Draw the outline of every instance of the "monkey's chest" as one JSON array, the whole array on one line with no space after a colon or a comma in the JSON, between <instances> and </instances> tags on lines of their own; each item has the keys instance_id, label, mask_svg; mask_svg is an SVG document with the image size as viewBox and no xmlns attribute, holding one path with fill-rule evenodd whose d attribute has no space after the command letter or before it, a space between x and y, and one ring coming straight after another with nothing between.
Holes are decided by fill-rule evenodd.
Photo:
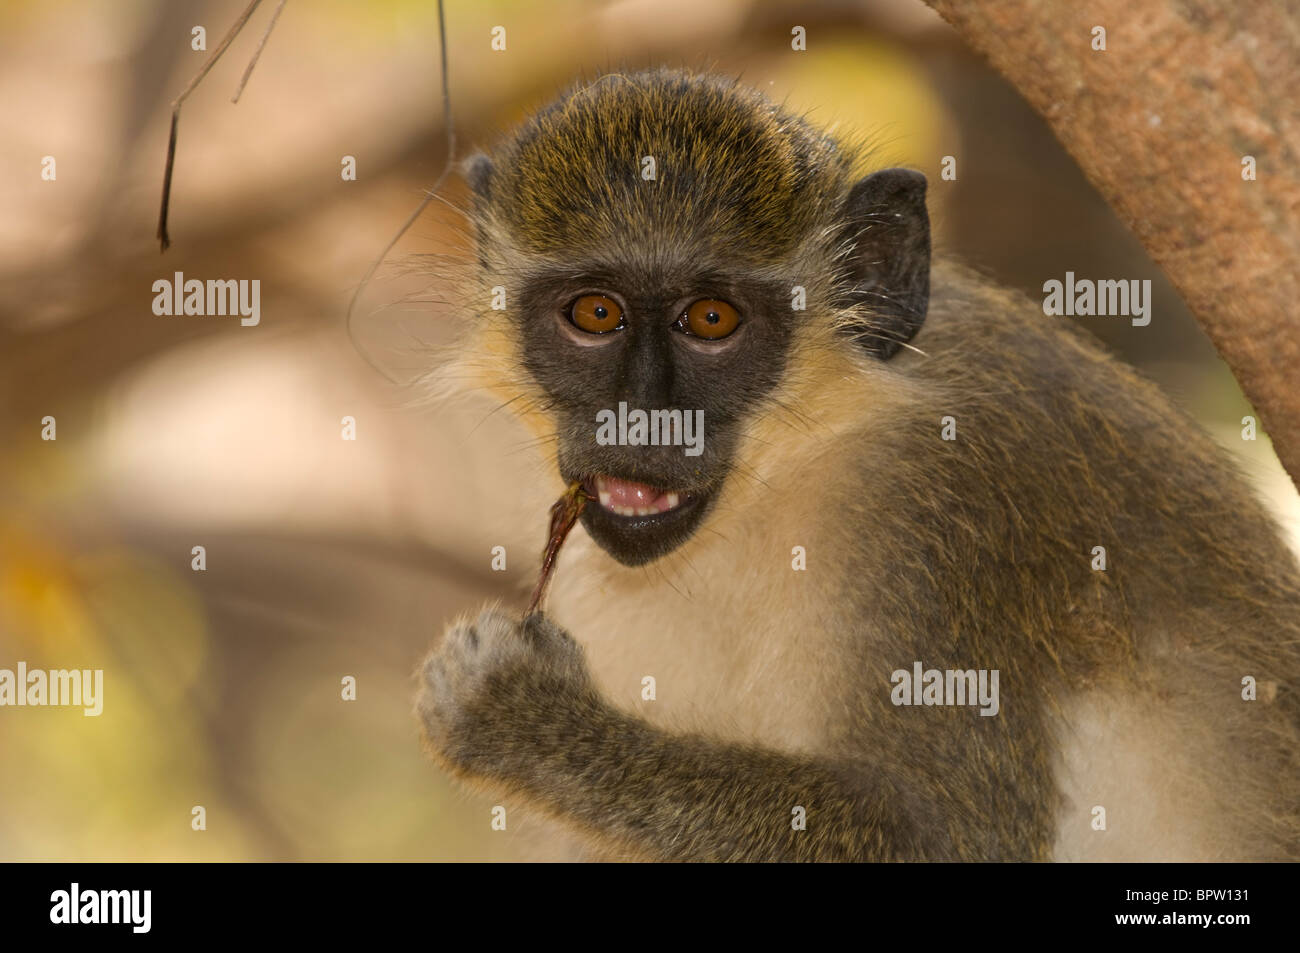
<instances>
[{"instance_id":1,"label":"monkey's chest","mask_svg":"<svg viewBox=\"0 0 1300 953\"><path fill-rule=\"evenodd\" d=\"M777 750L806 752L820 749L832 732L830 699L841 694L834 681L845 676L842 666L832 665L831 626L820 624L804 593L772 590L738 592L719 597L660 580L659 584L637 585L606 578L598 582L580 570L561 573L550 603L550 612L582 645L593 676L607 701L669 731L701 732L720 739L754 743Z\"/></svg>"}]
</instances>

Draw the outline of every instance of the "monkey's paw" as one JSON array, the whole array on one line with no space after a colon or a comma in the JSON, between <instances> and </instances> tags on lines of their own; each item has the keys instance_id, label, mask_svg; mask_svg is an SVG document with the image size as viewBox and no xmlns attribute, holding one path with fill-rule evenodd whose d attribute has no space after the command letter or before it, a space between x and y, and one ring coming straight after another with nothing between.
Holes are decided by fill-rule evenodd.
<instances>
[{"instance_id":1,"label":"monkey's paw","mask_svg":"<svg viewBox=\"0 0 1300 953\"><path fill-rule=\"evenodd\" d=\"M417 706L426 745L436 758L456 772L501 777L523 770L548 746L561 742L566 733L563 726L573 715L590 684L580 646L561 628L539 613L520 619L498 608L484 609L475 620L462 619L451 624L420 667Z\"/></svg>"}]
</instances>

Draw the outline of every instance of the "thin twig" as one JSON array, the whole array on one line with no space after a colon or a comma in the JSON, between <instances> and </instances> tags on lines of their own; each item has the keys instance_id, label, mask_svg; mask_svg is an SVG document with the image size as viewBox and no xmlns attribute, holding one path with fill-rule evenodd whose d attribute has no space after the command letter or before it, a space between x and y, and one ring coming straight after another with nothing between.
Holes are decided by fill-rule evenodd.
<instances>
[{"instance_id":1,"label":"thin twig","mask_svg":"<svg viewBox=\"0 0 1300 953\"><path fill-rule=\"evenodd\" d=\"M550 512L550 532L543 555L542 566L525 615L530 616L537 612L547 590L559 551L569 533L580 517L590 498L580 481L568 486L565 492L552 506Z\"/></svg>"},{"instance_id":2,"label":"thin twig","mask_svg":"<svg viewBox=\"0 0 1300 953\"><path fill-rule=\"evenodd\" d=\"M212 53L199 72L172 104L172 112L167 157L166 161L157 237L164 253L170 244L167 226L180 111L183 102L206 76L243 28L262 0L252 0L218 46Z\"/></svg>"},{"instance_id":3,"label":"thin twig","mask_svg":"<svg viewBox=\"0 0 1300 953\"><path fill-rule=\"evenodd\" d=\"M288 0L280 0L260 41L247 67L243 74L238 87L231 101L237 103L252 73L285 5Z\"/></svg>"},{"instance_id":4,"label":"thin twig","mask_svg":"<svg viewBox=\"0 0 1300 953\"><path fill-rule=\"evenodd\" d=\"M397 243L432 201L437 197L437 193L453 168L456 145L455 132L451 107L448 76L447 36L445 24L443 0L438 0L438 17L440 41L442 96L447 143L447 152L444 167L432 186L427 190L425 196L370 266L353 295L348 307L345 324L350 342L371 368L382 375L391 383L399 383L373 361L356 339L353 332L353 317L358 300L377 270Z\"/></svg>"}]
</instances>

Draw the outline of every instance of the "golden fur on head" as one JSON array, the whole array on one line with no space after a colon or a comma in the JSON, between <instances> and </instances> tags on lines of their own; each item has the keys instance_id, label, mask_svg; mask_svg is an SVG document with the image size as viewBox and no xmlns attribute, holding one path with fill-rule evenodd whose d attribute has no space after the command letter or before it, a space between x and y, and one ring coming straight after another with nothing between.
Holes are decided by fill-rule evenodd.
<instances>
[{"instance_id":1,"label":"golden fur on head","mask_svg":"<svg viewBox=\"0 0 1300 953\"><path fill-rule=\"evenodd\" d=\"M611 74L570 92L533 116L491 155L492 171L480 189L479 211L496 238L504 231L526 252L554 257L608 248L620 262L658 255L728 256L737 267L758 266L787 257L800 239L830 217L850 175L851 163L834 141L738 82L658 69L633 75Z\"/></svg>"}]
</instances>

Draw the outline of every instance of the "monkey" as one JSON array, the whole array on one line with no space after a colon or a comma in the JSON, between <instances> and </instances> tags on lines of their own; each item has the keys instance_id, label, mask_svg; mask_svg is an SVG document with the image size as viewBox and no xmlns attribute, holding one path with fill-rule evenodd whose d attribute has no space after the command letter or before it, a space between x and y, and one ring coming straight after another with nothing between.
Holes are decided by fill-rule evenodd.
<instances>
[{"instance_id":1,"label":"monkey","mask_svg":"<svg viewBox=\"0 0 1300 953\"><path fill-rule=\"evenodd\" d=\"M521 466L517 481L551 495L578 481L592 499L564 550L546 609L523 617L495 605L449 624L419 669L416 709L424 745L436 763L469 784L547 818L582 858L675 861L1295 860L1300 857L1300 569L1278 529L1221 449L1153 385L1078 328L932 250L924 175L902 168L862 173L866 154L737 81L683 70L653 69L580 83L465 167L478 303L466 302L455 379L498 400L538 437L536 470ZM672 443L599 442L596 421L618 406L703 415L707 435L697 456ZM916 668L998 675L996 713L966 704L898 704L900 679ZM504 290L505 308L489 307L490 289Z\"/></svg>"}]
</instances>

